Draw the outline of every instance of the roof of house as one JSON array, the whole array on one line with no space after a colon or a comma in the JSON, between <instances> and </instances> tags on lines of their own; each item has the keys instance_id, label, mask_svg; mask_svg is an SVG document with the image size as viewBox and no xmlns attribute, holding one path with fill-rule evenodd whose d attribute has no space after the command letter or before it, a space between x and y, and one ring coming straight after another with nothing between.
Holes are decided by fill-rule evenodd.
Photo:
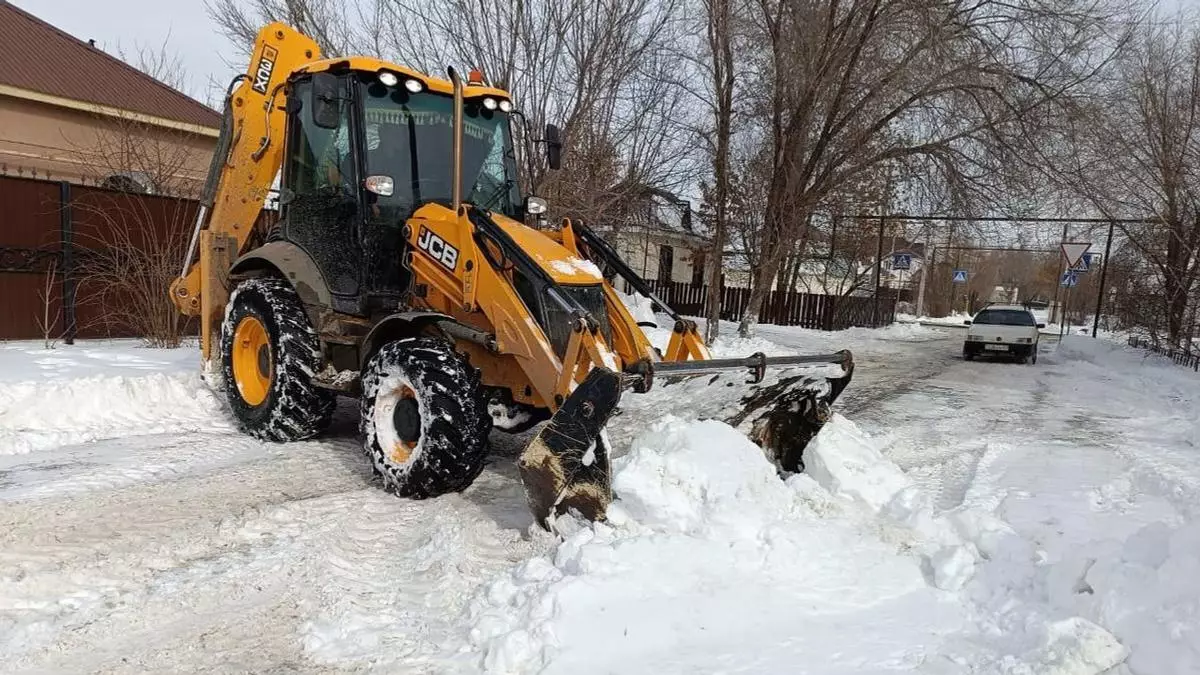
<instances>
[{"instance_id":1,"label":"roof of house","mask_svg":"<svg viewBox=\"0 0 1200 675\"><path fill-rule=\"evenodd\" d=\"M0 84L48 95L216 129L220 123L220 115L210 108L97 48L66 33L5 1L0 0L0 43L5 47L0 52Z\"/></svg>"}]
</instances>

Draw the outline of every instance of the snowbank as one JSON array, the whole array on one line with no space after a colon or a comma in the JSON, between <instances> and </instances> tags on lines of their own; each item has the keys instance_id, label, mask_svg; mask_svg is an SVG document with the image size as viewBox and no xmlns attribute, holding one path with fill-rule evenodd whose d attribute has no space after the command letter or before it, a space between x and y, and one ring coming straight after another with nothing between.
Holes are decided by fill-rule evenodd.
<instances>
[{"instance_id":1,"label":"snowbank","mask_svg":"<svg viewBox=\"0 0 1200 675\"><path fill-rule=\"evenodd\" d=\"M1063 564L1064 569L1076 564L1083 574L1075 578L1059 577L1071 582L1079 607L1113 630L1131 650L1129 665L1134 672L1161 675L1179 675L1200 672L1200 522L1174 528L1160 522L1147 525L1119 545L1089 552Z\"/></svg>"},{"instance_id":2,"label":"snowbank","mask_svg":"<svg viewBox=\"0 0 1200 675\"><path fill-rule=\"evenodd\" d=\"M0 439L0 455L20 454L56 446L121 436L228 427L219 413L221 405L200 375L198 354L190 349L168 350L142 349L126 343L108 344L86 343L47 351L30 343L14 343L0 348Z\"/></svg>"}]
</instances>

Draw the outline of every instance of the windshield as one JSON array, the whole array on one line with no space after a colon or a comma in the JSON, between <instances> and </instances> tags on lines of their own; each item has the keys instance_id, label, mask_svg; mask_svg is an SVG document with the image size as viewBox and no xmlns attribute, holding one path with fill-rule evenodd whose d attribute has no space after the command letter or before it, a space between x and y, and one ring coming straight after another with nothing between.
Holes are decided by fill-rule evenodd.
<instances>
[{"instance_id":1,"label":"windshield","mask_svg":"<svg viewBox=\"0 0 1200 675\"><path fill-rule=\"evenodd\" d=\"M395 191L391 197L379 197L378 208L405 219L418 206L431 201L450 204L452 200L452 158L453 97L427 92L412 94L402 87L387 87L375 80L360 82L365 118L366 176L385 175L394 178ZM479 207L517 218L521 217L515 160L507 114L497 110L488 110L477 100L464 101L463 134L462 199Z\"/></svg>"},{"instance_id":2,"label":"windshield","mask_svg":"<svg viewBox=\"0 0 1200 675\"><path fill-rule=\"evenodd\" d=\"M1019 310L983 310L974 319L975 324L1003 325L1016 326L1035 326L1036 322L1031 314L1027 312Z\"/></svg>"}]
</instances>

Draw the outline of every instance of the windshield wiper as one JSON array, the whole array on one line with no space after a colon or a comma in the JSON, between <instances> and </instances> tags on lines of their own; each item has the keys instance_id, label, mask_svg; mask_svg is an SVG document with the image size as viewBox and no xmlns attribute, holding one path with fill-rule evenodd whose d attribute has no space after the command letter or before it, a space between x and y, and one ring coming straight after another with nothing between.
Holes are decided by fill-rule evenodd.
<instances>
[{"instance_id":1,"label":"windshield wiper","mask_svg":"<svg viewBox=\"0 0 1200 675\"><path fill-rule=\"evenodd\" d=\"M493 203L511 189L515 183L515 179L508 178L495 188L491 194L487 198L477 205L480 210L490 210Z\"/></svg>"}]
</instances>

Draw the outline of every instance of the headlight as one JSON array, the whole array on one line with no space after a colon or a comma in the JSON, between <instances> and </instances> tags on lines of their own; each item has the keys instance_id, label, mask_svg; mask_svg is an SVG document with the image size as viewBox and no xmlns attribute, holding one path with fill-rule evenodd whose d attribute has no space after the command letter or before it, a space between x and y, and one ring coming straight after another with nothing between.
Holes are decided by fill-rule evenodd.
<instances>
[{"instance_id":1,"label":"headlight","mask_svg":"<svg viewBox=\"0 0 1200 675\"><path fill-rule=\"evenodd\" d=\"M383 71L378 74L378 79L381 84L390 87L398 85L399 80L398 76L394 73L387 71Z\"/></svg>"},{"instance_id":2,"label":"headlight","mask_svg":"<svg viewBox=\"0 0 1200 675\"><path fill-rule=\"evenodd\" d=\"M424 88L424 84L420 80L414 79L407 79L405 83L405 88L412 93L420 93Z\"/></svg>"},{"instance_id":3,"label":"headlight","mask_svg":"<svg viewBox=\"0 0 1200 675\"><path fill-rule=\"evenodd\" d=\"M496 99L490 97L486 97L482 99L482 103L485 108L489 110L495 110L499 107Z\"/></svg>"},{"instance_id":4,"label":"headlight","mask_svg":"<svg viewBox=\"0 0 1200 675\"><path fill-rule=\"evenodd\" d=\"M507 100L501 100L499 103L499 109L502 111L507 113L513 111L513 105L511 101Z\"/></svg>"}]
</instances>

